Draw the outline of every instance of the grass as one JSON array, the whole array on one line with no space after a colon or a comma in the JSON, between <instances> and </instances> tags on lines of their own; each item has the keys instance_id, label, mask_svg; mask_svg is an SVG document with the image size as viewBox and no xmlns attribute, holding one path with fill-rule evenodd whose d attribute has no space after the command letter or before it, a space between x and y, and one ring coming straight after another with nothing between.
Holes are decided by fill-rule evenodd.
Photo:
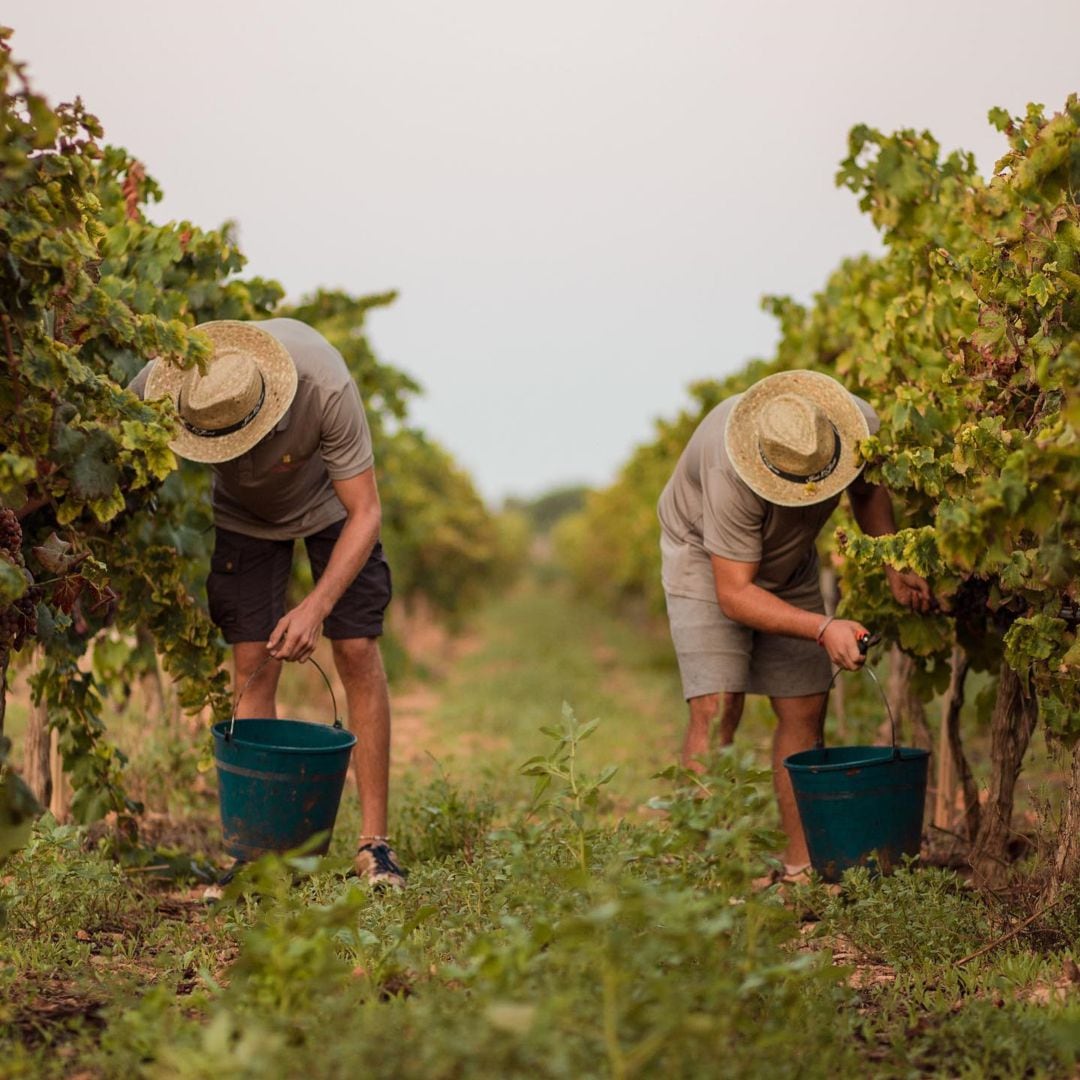
<instances>
[{"instance_id":1,"label":"grass","mask_svg":"<svg viewBox=\"0 0 1080 1080\"><path fill-rule=\"evenodd\" d=\"M671 761L685 717L676 675L667 646L596 611L574 605L557 588L519 590L493 603L474 629L482 646L459 660L449 676L438 705L429 718L430 750L450 772L468 783L473 776L519 796L523 785L513 776L517 763L541 750L545 740L538 729L557 721L563 701L570 703L582 718L603 717L604 722L588 749L592 757L620 766L620 790L627 798L643 800L650 793L649 776Z\"/></svg>"},{"instance_id":2,"label":"grass","mask_svg":"<svg viewBox=\"0 0 1080 1080\"><path fill-rule=\"evenodd\" d=\"M838 889L815 885L791 895L752 886L778 844L769 778L759 771L772 730L765 708L750 709L737 741L750 752L717 757L706 793L673 768L685 713L667 641L587 608L550 584L527 586L494 600L441 662L431 682L398 692L392 828L413 873L406 893L375 898L343 878L357 827L355 795L348 792L329 859L269 860L253 868L219 908L202 903L198 875L219 852L212 773L199 772L200 734L167 726L131 742L133 780L152 807L135 846L108 832L40 824L30 848L4 867L0 894L8 918L0 942L0 1077L338 1077L363 1069L375 1076L429 1077L838 1076L1074 1076L1080 1048L1075 942L1080 939L1080 905L1071 900L983 957L964 959L1017 923L1024 898L990 905L949 870L904 871L884 880L853 871ZM318 673L299 668L282 681L283 714L324 721L328 710ZM120 734L141 730L133 707Z\"/></svg>"}]
</instances>

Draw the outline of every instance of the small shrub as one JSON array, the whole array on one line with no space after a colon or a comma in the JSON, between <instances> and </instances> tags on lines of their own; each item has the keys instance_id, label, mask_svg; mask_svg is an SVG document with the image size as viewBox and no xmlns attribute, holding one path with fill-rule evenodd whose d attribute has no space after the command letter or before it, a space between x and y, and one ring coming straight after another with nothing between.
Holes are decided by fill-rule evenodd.
<instances>
[{"instance_id":1,"label":"small shrub","mask_svg":"<svg viewBox=\"0 0 1080 1080\"><path fill-rule=\"evenodd\" d=\"M74 826L59 826L49 814L37 822L26 848L5 866L7 877L0 892L0 900L7 910L7 932L14 938L25 936L39 943L67 940L77 931L92 933L99 928L115 928L124 913L135 910L139 901L117 865L83 849L84 830Z\"/></svg>"},{"instance_id":2,"label":"small shrub","mask_svg":"<svg viewBox=\"0 0 1080 1080\"><path fill-rule=\"evenodd\" d=\"M866 957L890 964L899 970L947 964L973 952L992 935L983 897L966 887L954 871L933 868L917 869L908 865L887 876L875 876L862 866L845 872L840 890L832 895L818 884L800 892L799 900L821 917L823 930L841 933Z\"/></svg>"},{"instance_id":3,"label":"small shrub","mask_svg":"<svg viewBox=\"0 0 1080 1080\"><path fill-rule=\"evenodd\" d=\"M979 1078L983 1080L1013 1080L1018 1077L1073 1076L1080 1045L1080 1006L1074 1005L1062 1012L1049 1012L1043 1007L1012 1002L1004 1003L987 1000L972 1000L958 1012L930 1018L903 1033L902 1039L908 1066L941 1076L942 1063L947 1063L947 1076Z\"/></svg>"},{"instance_id":4,"label":"small shrub","mask_svg":"<svg viewBox=\"0 0 1080 1080\"><path fill-rule=\"evenodd\" d=\"M407 865L436 860L459 854L470 861L490 829L496 808L494 802L485 792L465 793L458 790L440 768L439 775L423 787L407 787L396 796L392 832L395 849Z\"/></svg>"}]
</instances>

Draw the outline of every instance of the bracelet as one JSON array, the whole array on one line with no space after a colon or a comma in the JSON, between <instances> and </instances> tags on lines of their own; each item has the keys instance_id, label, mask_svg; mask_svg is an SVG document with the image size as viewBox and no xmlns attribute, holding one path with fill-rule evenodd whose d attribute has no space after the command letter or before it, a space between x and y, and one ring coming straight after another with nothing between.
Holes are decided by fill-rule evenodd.
<instances>
[{"instance_id":1,"label":"bracelet","mask_svg":"<svg viewBox=\"0 0 1080 1080\"><path fill-rule=\"evenodd\" d=\"M376 842L380 841L385 842L389 841L389 836L369 835L362 835L358 838L361 845L365 842Z\"/></svg>"},{"instance_id":2,"label":"bracelet","mask_svg":"<svg viewBox=\"0 0 1080 1080\"><path fill-rule=\"evenodd\" d=\"M824 647L823 640L823 636L827 628L835 619L837 615L829 615L822 623L819 627L816 636L816 642L820 647Z\"/></svg>"}]
</instances>

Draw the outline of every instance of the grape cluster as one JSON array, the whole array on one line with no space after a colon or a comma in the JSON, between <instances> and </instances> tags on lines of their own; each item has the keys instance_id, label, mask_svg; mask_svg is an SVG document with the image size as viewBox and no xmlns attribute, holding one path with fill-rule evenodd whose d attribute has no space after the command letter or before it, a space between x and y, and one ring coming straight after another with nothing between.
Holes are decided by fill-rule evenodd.
<instances>
[{"instance_id":1,"label":"grape cluster","mask_svg":"<svg viewBox=\"0 0 1080 1080\"><path fill-rule=\"evenodd\" d=\"M993 579L974 576L964 580L953 596L949 598L947 612L955 621L957 641L971 654L980 654L988 648L992 651L1008 629L1023 611L1023 601L1016 598L1019 608L1011 604L1000 605L995 608L991 607L996 583Z\"/></svg>"},{"instance_id":2,"label":"grape cluster","mask_svg":"<svg viewBox=\"0 0 1080 1080\"><path fill-rule=\"evenodd\" d=\"M25 566L22 551L22 529L14 512L7 508L0 508L0 557L13 564L20 569L31 587L18 599L0 611L0 653L10 650L19 650L28 638L34 637L37 632L37 617L36 606L41 590L33 586L33 577Z\"/></svg>"},{"instance_id":3,"label":"grape cluster","mask_svg":"<svg viewBox=\"0 0 1080 1080\"><path fill-rule=\"evenodd\" d=\"M991 612L989 605L991 594L991 583L989 579L972 576L962 581L949 602L949 613L960 622L974 626L984 625Z\"/></svg>"},{"instance_id":4,"label":"grape cluster","mask_svg":"<svg viewBox=\"0 0 1080 1080\"><path fill-rule=\"evenodd\" d=\"M963 581L951 599L948 613L956 619L958 626L973 632L988 623L999 636L1007 632L1015 621L1029 612L1029 606L1022 597L1014 596L994 609L989 608L994 580L972 577ZM1061 599L1060 609L1054 613L1073 628L1080 626L1080 603L1066 596Z\"/></svg>"},{"instance_id":5,"label":"grape cluster","mask_svg":"<svg viewBox=\"0 0 1080 1080\"><path fill-rule=\"evenodd\" d=\"M17 517L10 508L0 508L0 548L21 565L22 561L22 530Z\"/></svg>"}]
</instances>

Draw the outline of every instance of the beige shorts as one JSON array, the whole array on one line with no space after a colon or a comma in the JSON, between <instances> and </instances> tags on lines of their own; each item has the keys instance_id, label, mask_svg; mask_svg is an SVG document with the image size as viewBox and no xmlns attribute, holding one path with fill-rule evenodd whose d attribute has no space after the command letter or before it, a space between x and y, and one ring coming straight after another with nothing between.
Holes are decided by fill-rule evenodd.
<instances>
[{"instance_id":1,"label":"beige shorts","mask_svg":"<svg viewBox=\"0 0 1080 1080\"><path fill-rule=\"evenodd\" d=\"M755 631L726 617L717 603L667 594L666 600L672 638L677 656L684 696L687 700L711 694L739 692L777 697L798 697L826 692L832 675L832 668L826 652L814 642ZM825 613L821 595L808 595L805 591L796 598L783 597L804 610Z\"/></svg>"}]
</instances>

